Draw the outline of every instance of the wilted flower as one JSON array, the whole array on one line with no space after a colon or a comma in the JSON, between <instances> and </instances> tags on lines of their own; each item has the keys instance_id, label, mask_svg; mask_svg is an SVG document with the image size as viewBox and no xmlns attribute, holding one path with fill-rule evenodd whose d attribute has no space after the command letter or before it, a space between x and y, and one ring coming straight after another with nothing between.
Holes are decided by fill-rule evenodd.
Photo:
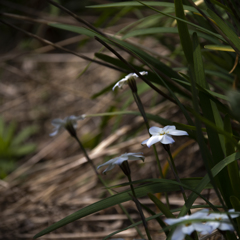
<instances>
[{"instance_id":1,"label":"wilted flower","mask_svg":"<svg viewBox=\"0 0 240 240\"><path fill-rule=\"evenodd\" d=\"M126 84L129 79L133 78L134 80L139 77L138 76L136 73L131 73L129 74L122 79L116 83L112 89L114 91L115 88L117 87L122 88L123 85ZM147 71L143 71L139 73L142 75L147 75L148 73Z\"/></svg>"},{"instance_id":2,"label":"wilted flower","mask_svg":"<svg viewBox=\"0 0 240 240\"><path fill-rule=\"evenodd\" d=\"M118 157L112 159L98 166L97 169L99 169L99 168L104 166L109 165L103 172L104 173L111 170L117 165L121 166L122 165L124 161L131 160L143 160L144 162L144 155L143 157L142 153L125 153Z\"/></svg>"},{"instance_id":3,"label":"wilted flower","mask_svg":"<svg viewBox=\"0 0 240 240\"><path fill-rule=\"evenodd\" d=\"M71 135L75 135L76 133L75 131L77 127L77 121L85 118L85 115L77 116L72 115L70 116L63 119L64 120L57 118L59 119L56 119L52 120L52 125L55 127L53 131L55 131L50 134L50 136L54 136L58 133L60 129L64 128L69 131L69 132Z\"/></svg>"},{"instance_id":4,"label":"wilted flower","mask_svg":"<svg viewBox=\"0 0 240 240\"><path fill-rule=\"evenodd\" d=\"M187 222L180 224L185 220L204 219L206 219L209 211L207 210L209 209L203 209L203 210L196 212L189 216L189 215L175 219L176 218L171 219L171 218L165 220L165 222L169 225L173 225L177 223L180 223L176 228L173 233L171 239L172 240L183 240L185 236L186 235L190 235L195 231L207 233L210 233L211 231L211 227L207 225L202 222L198 222L186 223Z\"/></svg>"},{"instance_id":5,"label":"wilted flower","mask_svg":"<svg viewBox=\"0 0 240 240\"><path fill-rule=\"evenodd\" d=\"M234 231L234 228L229 219L227 214L225 213L211 213L205 218L208 219L219 220L217 221L212 221L214 222L208 221L207 220L206 225L210 227L212 231L216 229L219 229L223 231ZM236 210L233 209L229 210L229 213L231 217L231 218L235 218L239 217L240 214L236 213L234 213L235 211Z\"/></svg>"},{"instance_id":6,"label":"wilted flower","mask_svg":"<svg viewBox=\"0 0 240 240\"><path fill-rule=\"evenodd\" d=\"M148 139L142 142L142 144L145 144L149 147L154 144L158 142L160 142L163 144L171 144L175 142L171 136L169 135L178 136L188 135L189 134L185 131L180 130L176 130L176 127L174 126L166 126L163 128L155 127L151 127L149 130L149 132L152 136Z\"/></svg>"}]
</instances>

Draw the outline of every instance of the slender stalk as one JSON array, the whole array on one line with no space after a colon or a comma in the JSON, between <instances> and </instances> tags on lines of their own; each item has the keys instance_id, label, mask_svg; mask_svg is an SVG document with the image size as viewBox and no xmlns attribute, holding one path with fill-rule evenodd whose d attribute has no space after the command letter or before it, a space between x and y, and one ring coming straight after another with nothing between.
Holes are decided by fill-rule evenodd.
<instances>
[{"instance_id":1,"label":"slender stalk","mask_svg":"<svg viewBox=\"0 0 240 240\"><path fill-rule=\"evenodd\" d=\"M170 166L172 170L176 180L177 180L178 183L181 183L180 179L178 175L174 161L170 150L167 151L167 152L169 156L170 161L168 160ZM181 185L180 188L182 192L183 197L186 203L187 198L186 197L185 191Z\"/></svg>"},{"instance_id":2,"label":"slender stalk","mask_svg":"<svg viewBox=\"0 0 240 240\"><path fill-rule=\"evenodd\" d=\"M88 162L91 166L93 169L95 173L101 182L111 195L115 195L114 194L111 189L108 189L106 184L104 180L103 180L101 176L96 169L95 165L94 164L90 158L89 157L84 147L81 142L77 136L78 135L73 136L71 133L71 136L75 138L78 143L86 158ZM131 222L132 223L134 224L135 223L125 208L125 207L122 206L122 204L118 204L122 210L126 215ZM137 226L135 228L138 233L141 237L142 238L144 238L143 234L141 232Z\"/></svg>"},{"instance_id":3,"label":"slender stalk","mask_svg":"<svg viewBox=\"0 0 240 240\"><path fill-rule=\"evenodd\" d=\"M131 178L131 174L129 174L127 175L130 185L133 196L133 200L135 203L140 215L142 219L143 225L145 229L148 239L148 240L152 240L147 224L145 217L142 210L141 205L138 200L136 196L134 188L132 182Z\"/></svg>"},{"instance_id":4,"label":"slender stalk","mask_svg":"<svg viewBox=\"0 0 240 240\"><path fill-rule=\"evenodd\" d=\"M146 114L142 103L140 98L139 97L137 93L137 87L135 92L132 88L132 93L135 101L141 114L143 118L148 131L149 133L149 128L150 128ZM153 145L154 153L156 158L157 164L161 178L164 179L164 177L160 162L156 148L155 144ZM166 201L168 208L170 207L169 202L168 194L166 192L164 193L166 200ZM150 132L149 135L151 138Z\"/></svg>"}]
</instances>

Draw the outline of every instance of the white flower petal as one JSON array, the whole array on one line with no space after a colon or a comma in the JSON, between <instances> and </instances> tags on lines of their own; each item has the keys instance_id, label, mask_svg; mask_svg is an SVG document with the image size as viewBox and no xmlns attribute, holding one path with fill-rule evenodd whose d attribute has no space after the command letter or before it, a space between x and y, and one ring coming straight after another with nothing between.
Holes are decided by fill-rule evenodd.
<instances>
[{"instance_id":1,"label":"white flower petal","mask_svg":"<svg viewBox=\"0 0 240 240\"><path fill-rule=\"evenodd\" d=\"M53 126L57 127L65 124L65 121L61 119L57 118L59 119L53 119L51 123Z\"/></svg>"},{"instance_id":2,"label":"white flower petal","mask_svg":"<svg viewBox=\"0 0 240 240\"><path fill-rule=\"evenodd\" d=\"M97 169L102 168L100 167L105 166L111 164L116 161L117 161L118 157L113 159L112 159L98 166Z\"/></svg>"},{"instance_id":3,"label":"white flower petal","mask_svg":"<svg viewBox=\"0 0 240 240\"><path fill-rule=\"evenodd\" d=\"M192 223L193 227L196 231L201 232L201 234L210 234L212 232L212 228L210 226L203 223Z\"/></svg>"},{"instance_id":4,"label":"white flower petal","mask_svg":"<svg viewBox=\"0 0 240 240\"><path fill-rule=\"evenodd\" d=\"M175 136L180 136L187 135L189 134L185 131L179 130L169 130L167 134L169 134Z\"/></svg>"},{"instance_id":5,"label":"white flower petal","mask_svg":"<svg viewBox=\"0 0 240 240\"><path fill-rule=\"evenodd\" d=\"M104 173L113 169L115 166L114 164L110 164L103 172Z\"/></svg>"},{"instance_id":6,"label":"white flower petal","mask_svg":"<svg viewBox=\"0 0 240 240\"><path fill-rule=\"evenodd\" d=\"M219 224L218 229L222 230L223 231L234 231L234 228L232 224L230 223L220 223L220 226Z\"/></svg>"},{"instance_id":7,"label":"white flower petal","mask_svg":"<svg viewBox=\"0 0 240 240\"><path fill-rule=\"evenodd\" d=\"M143 75L148 75L148 72L146 71L141 71L140 74Z\"/></svg>"},{"instance_id":8,"label":"white flower petal","mask_svg":"<svg viewBox=\"0 0 240 240\"><path fill-rule=\"evenodd\" d=\"M121 165L123 162L128 160L128 157L126 156L122 156L118 157L118 159L116 161L115 160L113 164L117 165Z\"/></svg>"},{"instance_id":9,"label":"white flower petal","mask_svg":"<svg viewBox=\"0 0 240 240\"><path fill-rule=\"evenodd\" d=\"M177 226L173 234L172 235L171 240L183 240L185 236L185 235L182 231L182 225L178 225L180 226Z\"/></svg>"},{"instance_id":10,"label":"white flower petal","mask_svg":"<svg viewBox=\"0 0 240 240\"><path fill-rule=\"evenodd\" d=\"M146 140L145 140L140 144L143 145L147 144L147 143L150 138Z\"/></svg>"},{"instance_id":11,"label":"white flower petal","mask_svg":"<svg viewBox=\"0 0 240 240\"><path fill-rule=\"evenodd\" d=\"M53 136L57 135L57 134L59 130L59 128L53 130L55 131L48 135L52 137Z\"/></svg>"},{"instance_id":12,"label":"white flower petal","mask_svg":"<svg viewBox=\"0 0 240 240\"><path fill-rule=\"evenodd\" d=\"M182 230L183 233L188 235L192 235L190 234L195 230L192 224L189 225L185 226L187 225L183 225Z\"/></svg>"},{"instance_id":13,"label":"white flower petal","mask_svg":"<svg viewBox=\"0 0 240 240\"><path fill-rule=\"evenodd\" d=\"M216 222L212 222L208 221L210 222L206 222L206 225L210 227L212 230L212 231L218 228L220 224L219 220L218 222L214 221Z\"/></svg>"},{"instance_id":14,"label":"white flower petal","mask_svg":"<svg viewBox=\"0 0 240 240\"><path fill-rule=\"evenodd\" d=\"M156 126L152 127L149 129L149 133L152 135L160 135L158 134L162 133L163 129L158 127L154 127Z\"/></svg>"},{"instance_id":15,"label":"white flower petal","mask_svg":"<svg viewBox=\"0 0 240 240\"><path fill-rule=\"evenodd\" d=\"M176 129L176 126L172 125L168 125L164 127L163 130L163 131L174 130Z\"/></svg>"},{"instance_id":16,"label":"white flower petal","mask_svg":"<svg viewBox=\"0 0 240 240\"><path fill-rule=\"evenodd\" d=\"M144 156L143 155L139 155L139 153L125 153L118 157L112 159L98 166L97 169L98 169L103 166L110 165L102 172L104 173L114 168L115 165L121 165L124 161L131 160L143 160L144 158Z\"/></svg>"},{"instance_id":17,"label":"white flower petal","mask_svg":"<svg viewBox=\"0 0 240 240\"><path fill-rule=\"evenodd\" d=\"M205 219L203 218L207 218L209 211L208 209L203 209L194 213L189 216L189 219L194 219L201 218Z\"/></svg>"},{"instance_id":18,"label":"white flower petal","mask_svg":"<svg viewBox=\"0 0 240 240\"><path fill-rule=\"evenodd\" d=\"M163 137L164 136L152 136L148 141L147 143L146 143L148 147L149 147L154 144L161 141Z\"/></svg>"},{"instance_id":19,"label":"white flower petal","mask_svg":"<svg viewBox=\"0 0 240 240\"><path fill-rule=\"evenodd\" d=\"M164 144L171 144L175 142L172 137L166 134L164 135L163 136L161 140L161 143Z\"/></svg>"}]
</instances>

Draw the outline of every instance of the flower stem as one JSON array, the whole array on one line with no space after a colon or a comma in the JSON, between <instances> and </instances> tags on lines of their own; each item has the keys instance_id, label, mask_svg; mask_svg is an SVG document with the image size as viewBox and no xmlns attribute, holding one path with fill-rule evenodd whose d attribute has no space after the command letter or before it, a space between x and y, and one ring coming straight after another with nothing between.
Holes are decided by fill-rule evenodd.
<instances>
[{"instance_id":1,"label":"flower stem","mask_svg":"<svg viewBox=\"0 0 240 240\"><path fill-rule=\"evenodd\" d=\"M148 227L145 217L142 210L141 205L138 200L133 186L131 178L131 174L127 175L130 185L133 196L132 198L135 203L141 217L143 224L144 227L148 238L148 240L152 240Z\"/></svg>"},{"instance_id":2,"label":"flower stem","mask_svg":"<svg viewBox=\"0 0 240 240\"><path fill-rule=\"evenodd\" d=\"M181 183L180 178L179 178L175 164L170 150L167 151L170 159L170 162L168 158L168 161L170 166L172 170L176 180L177 180L178 183ZM181 189L184 200L186 202L187 199L186 196L184 188L181 186L180 185L180 189Z\"/></svg>"},{"instance_id":3,"label":"flower stem","mask_svg":"<svg viewBox=\"0 0 240 240\"><path fill-rule=\"evenodd\" d=\"M90 164L94 171L97 176L101 182L111 195L115 195L114 194L111 189L108 189L106 184L104 180L103 180L101 176L96 169L96 168L94 164L88 155L83 145L77 136L77 135L75 136L71 135L75 138L84 154L84 155L86 158L88 163ZM128 218L131 222L133 224L135 223L133 219L132 219L130 215L122 204L118 204L123 212L125 213ZM139 235L144 239L144 237L140 230L136 225L135 228Z\"/></svg>"},{"instance_id":4,"label":"flower stem","mask_svg":"<svg viewBox=\"0 0 240 240\"><path fill-rule=\"evenodd\" d=\"M133 96L136 103L141 114L143 118L148 131L149 133L149 128L150 128L146 114L142 103L140 98L139 97L137 93L137 91L132 91ZM154 153L156 158L157 164L159 170L160 176L163 180L164 178L164 177L160 162L156 148L155 144L153 145ZM165 194L166 201L168 208L169 206L170 208L168 195L165 191L164 195ZM150 132L149 135L151 138Z\"/></svg>"}]
</instances>

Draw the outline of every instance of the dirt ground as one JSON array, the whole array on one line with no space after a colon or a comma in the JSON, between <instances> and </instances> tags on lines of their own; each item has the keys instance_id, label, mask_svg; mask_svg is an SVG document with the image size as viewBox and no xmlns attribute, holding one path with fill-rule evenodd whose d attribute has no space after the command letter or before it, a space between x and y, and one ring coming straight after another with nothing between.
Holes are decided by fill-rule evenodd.
<instances>
[{"instance_id":1,"label":"dirt ground","mask_svg":"<svg viewBox=\"0 0 240 240\"><path fill-rule=\"evenodd\" d=\"M1 211L0 228L0 239L31 239L34 235L48 226L72 213L109 195L98 180L93 171L86 161L77 144L66 131L62 131L55 137L48 137L52 130L51 120L55 118L63 118L70 115L75 115L101 113L109 111L110 106L115 106L115 111L119 111L127 98L123 93L127 91L127 86L115 94L111 92L106 93L95 100L91 99L92 95L100 91L121 78L119 72L92 63L80 77L79 75L89 63L71 54L46 51L42 48L30 54L23 54L7 62L2 63L3 72L1 76L0 89L1 102L0 111L6 122L16 120L19 129L35 124L40 129L30 140L38 145L37 152L19 161L19 166L5 179L0 182L0 207ZM151 149L141 146L141 142L149 137L141 117L125 116L121 120L118 128L115 132L111 130L118 118L109 119L109 127L104 129L101 142L92 149L87 149L89 155L96 166L111 158L127 152L143 152L146 158L145 163L135 162L131 163L131 168L134 180L145 178L157 178L156 162ZM101 239L115 230L128 226L130 222L118 206L114 206L69 224L40 239ZM187 136L178 139L172 147L173 152L185 143L189 144L176 158L176 164L180 177L190 177L203 176L205 172L197 144L188 140ZM151 90L141 96L146 112L157 114L173 121L185 123L182 115L178 107L154 95ZM101 121L101 117L85 118L78 123L78 136L86 143L99 134ZM103 177L110 186L127 181L120 170L116 168ZM149 221L149 228L154 240L165 239L164 235L159 233L159 224L155 221ZM90 41L81 53L91 57L102 47L97 43ZM180 207L184 204L181 194L177 192L169 195L172 208ZM135 229L131 228L113 237L128 239L140 238ZM127 209L134 221L139 221L140 219L133 202L127 202L122 204ZM148 47L164 55L164 48L159 47L154 41L148 39ZM159 144L157 148L162 167L166 162L166 153ZM146 197L139 200L157 212L154 204ZM125 139L125 135L131 134L133 130L140 129L134 137ZM138 111L134 101L127 109ZM151 105L153 94L157 103L157 107ZM214 195L206 190L206 194L210 199L214 199ZM166 177L173 178L170 170ZM195 204L204 203L200 198ZM149 122L151 126L155 125L160 126L153 122ZM146 217L151 216L144 211ZM166 202L163 196L161 201ZM144 232L141 225L140 229Z\"/></svg>"}]
</instances>

